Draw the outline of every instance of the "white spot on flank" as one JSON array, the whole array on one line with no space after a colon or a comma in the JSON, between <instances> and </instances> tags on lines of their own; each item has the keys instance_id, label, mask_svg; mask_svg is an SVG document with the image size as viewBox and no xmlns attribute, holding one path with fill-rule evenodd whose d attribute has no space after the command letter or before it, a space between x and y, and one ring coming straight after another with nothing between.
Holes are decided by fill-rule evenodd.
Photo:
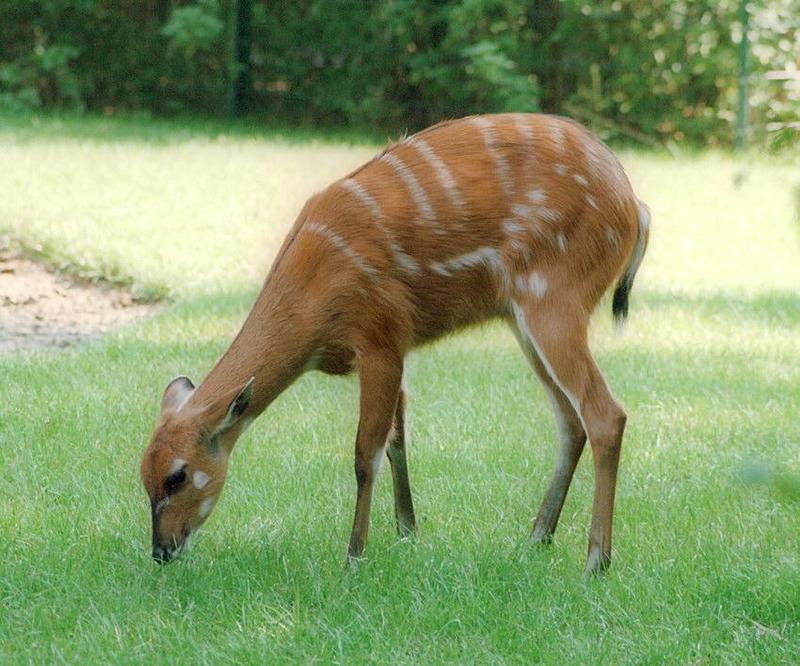
<instances>
[{"instance_id":1,"label":"white spot on flank","mask_svg":"<svg viewBox=\"0 0 800 666\"><path fill-rule=\"evenodd\" d=\"M174 474L187 464L186 459L181 458L174 459L170 469L170 474Z\"/></svg>"},{"instance_id":2,"label":"white spot on flank","mask_svg":"<svg viewBox=\"0 0 800 666\"><path fill-rule=\"evenodd\" d=\"M535 189L528 192L527 198L533 203L540 203L544 201L547 197L546 192L540 189Z\"/></svg>"},{"instance_id":3,"label":"white spot on flank","mask_svg":"<svg viewBox=\"0 0 800 666\"><path fill-rule=\"evenodd\" d=\"M457 208L462 209L465 205L462 195L450 170L446 165L436 154L430 145L422 139L412 137L405 143L417 149L423 157L433 168L442 187L446 193L451 204Z\"/></svg>"},{"instance_id":4,"label":"white spot on flank","mask_svg":"<svg viewBox=\"0 0 800 666\"><path fill-rule=\"evenodd\" d=\"M200 506L198 513L200 518L206 518L210 513L216 501L216 497L209 497L204 499Z\"/></svg>"},{"instance_id":5,"label":"white spot on flank","mask_svg":"<svg viewBox=\"0 0 800 666\"><path fill-rule=\"evenodd\" d=\"M391 167L401 178L414 199L422 219L426 222L430 223L435 222L435 215L428 196L416 177L405 163L391 152L383 155L380 159Z\"/></svg>"},{"instance_id":6,"label":"white spot on flank","mask_svg":"<svg viewBox=\"0 0 800 666\"><path fill-rule=\"evenodd\" d=\"M617 231L611 227L606 227L606 237L610 244L616 247L619 243L619 235Z\"/></svg>"},{"instance_id":7,"label":"white spot on flank","mask_svg":"<svg viewBox=\"0 0 800 666\"><path fill-rule=\"evenodd\" d=\"M597 210L599 210L598 206L595 200L591 195L587 194L585 197L585 199L588 205Z\"/></svg>"},{"instance_id":8,"label":"white spot on flank","mask_svg":"<svg viewBox=\"0 0 800 666\"><path fill-rule=\"evenodd\" d=\"M350 246L341 236L321 224L315 222L311 222L306 224L304 228L326 239L341 252L350 259L353 264L366 273L375 281L378 276L378 272L367 260L354 250Z\"/></svg>"},{"instance_id":9,"label":"white spot on flank","mask_svg":"<svg viewBox=\"0 0 800 666\"><path fill-rule=\"evenodd\" d=\"M515 279L515 285L518 292L523 293L527 292L528 288L527 282L523 275L518 275Z\"/></svg>"},{"instance_id":10,"label":"white spot on flank","mask_svg":"<svg viewBox=\"0 0 800 666\"><path fill-rule=\"evenodd\" d=\"M354 195L359 201L363 205L369 209L376 220L382 216L380 207L376 199L370 195L368 191L359 183L355 180L350 178L341 182L342 186Z\"/></svg>"},{"instance_id":11,"label":"white spot on flank","mask_svg":"<svg viewBox=\"0 0 800 666\"><path fill-rule=\"evenodd\" d=\"M492 122L488 119L484 117L479 116L471 119L474 124L479 128L484 139L487 149L497 168L499 182L505 194L510 196L513 193L514 187L510 169L505 157L500 149L496 130Z\"/></svg>"},{"instance_id":12,"label":"white spot on flank","mask_svg":"<svg viewBox=\"0 0 800 666\"><path fill-rule=\"evenodd\" d=\"M518 238L513 238L509 243L510 247L521 255L523 259L527 261L530 257L531 253L531 248Z\"/></svg>"},{"instance_id":13,"label":"white spot on flank","mask_svg":"<svg viewBox=\"0 0 800 666\"><path fill-rule=\"evenodd\" d=\"M549 208L541 207L536 209L535 213L539 218L549 222L556 222L561 218L561 214L559 212Z\"/></svg>"},{"instance_id":14,"label":"white spot on flank","mask_svg":"<svg viewBox=\"0 0 800 666\"><path fill-rule=\"evenodd\" d=\"M197 489L201 489L205 487L208 483L210 479L209 475L202 471L194 471L193 478L193 484Z\"/></svg>"},{"instance_id":15,"label":"white spot on flank","mask_svg":"<svg viewBox=\"0 0 800 666\"><path fill-rule=\"evenodd\" d=\"M568 171L567 167L563 164L559 163L554 164L554 169L557 174L561 176L565 176L566 175Z\"/></svg>"},{"instance_id":16,"label":"white spot on flank","mask_svg":"<svg viewBox=\"0 0 800 666\"><path fill-rule=\"evenodd\" d=\"M528 283L530 290L538 299L542 299L547 291L548 285L547 279L537 272L532 272L528 279Z\"/></svg>"},{"instance_id":17,"label":"white spot on flank","mask_svg":"<svg viewBox=\"0 0 800 666\"><path fill-rule=\"evenodd\" d=\"M580 174L574 174L574 178L577 183L584 187L587 187L589 183L586 177Z\"/></svg>"},{"instance_id":18,"label":"white spot on flank","mask_svg":"<svg viewBox=\"0 0 800 666\"><path fill-rule=\"evenodd\" d=\"M566 253L567 241L565 235L562 233L557 233L555 240L557 246L562 253Z\"/></svg>"},{"instance_id":19,"label":"white spot on flank","mask_svg":"<svg viewBox=\"0 0 800 666\"><path fill-rule=\"evenodd\" d=\"M512 218L508 218L503 221L502 226L505 233L510 235L523 232L525 229L522 225L517 222Z\"/></svg>"},{"instance_id":20,"label":"white spot on flank","mask_svg":"<svg viewBox=\"0 0 800 666\"><path fill-rule=\"evenodd\" d=\"M531 207L523 204L513 204L511 207L511 212L516 216L525 219L529 218L531 214Z\"/></svg>"}]
</instances>

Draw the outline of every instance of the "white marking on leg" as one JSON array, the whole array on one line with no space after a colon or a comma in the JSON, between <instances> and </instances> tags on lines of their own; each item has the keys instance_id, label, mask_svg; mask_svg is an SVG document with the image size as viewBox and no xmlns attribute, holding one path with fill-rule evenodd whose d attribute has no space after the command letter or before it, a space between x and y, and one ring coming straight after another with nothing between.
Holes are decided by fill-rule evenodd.
<instances>
[{"instance_id":1,"label":"white marking on leg","mask_svg":"<svg viewBox=\"0 0 800 666\"><path fill-rule=\"evenodd\" d=\"M540 300L542 299L547 291L548 285L547 278L537 272L532 272L528 279L528 284L531 292Z\"/></svg>"},{"instance_id":2,"label":"white marking on leg","mask_svg":"<svg viewBox=\"0 0 800 666\"><path fill-rule=\"evenodd\" d=\"M209 497L204 499L200 506L198 513L199 517L202 519L206 518L210 513L216 501L217 497Z\"/></svg>"},{"instance_id":3,"label":"white marking on leg","mask_svg":"<svg viewBox=\"0 0 800 666\"><path fill-rule=\"evenodd\" d=\"M200 489L204 488L208 483L210 479L209 475L202 471L199 470L194 472L192 479L193 484L195 488Z\"/></svg>"},{"instance_id":4,"label":"white marking on leg","mask_svg":"<svg viewBox=\"0 0 800 666\"><path fill-rule=\"evenodd\" d=\"M170 474L174 474L182 468L187 464L186 460L182 458L177 458L173 460L170 470Z\"/></svg>"},{"instance_id":5,"label":"white marking on leg","mask_svg":"<svg viewBox=\"0 0 800 666\"><path fill-rule=\"evenodd\" d=\"M351 247L341 236L325 226L316 222L308 222L303 228L324 238L349 259L358 268L367 274L374 281L378 280L379 273L368 261Z\"/></svg>"},{"instance_id":6,"label":"white marking on leg","mask_svg":"<svg viewBox=\"0 0 800 666\"><path fill-rule=\"evenodd\" d=\"M511 305L519 332L529 341L553 382L559 387L575 410L584 428L584 431L588 433L579 408L579 404L575 395L566 389L560 381L548 359L541 349L526 320L522 309L516 302L512 300Z\"/></svg>"},{"instance_id":7,"label":"white marking on leg","mask_svg":"<svg viewBox=\"0 0 800 666\"><path fill-rule=\"evenodd\" d=\"M438 156L427 142L420 138L412 137L406 141L406 144L417 149L423 157L434 170L440 183L446 194L451 204L458 209L463 209L465 205L462 195L450 170L447 166Z\"/></svg>"},{"instance_id":8,"label":"white marking on leg","mask_svg":"<svg viewBox=\"0 0 800 666\"><path fill-rule=\"evenodd\" d=\"M491 121L484 117L479 116L470 119L480 130L485 142L487 149L495 164L497 171L498 177L501 187L507 196L513 195L514 185L510 168L498 144L499 144L496 129Z\"/></svg>"},{"instance_id":9,"label":"white marking on leg","mask_svg":"<svg viewBox=\"0 0 800 666\"><path fill-rule=\"evenodd\" d=\"M390 152L383 155L380 159L391 167L403 181L415 202L423 221L430 224L436 222L436 217L427 194L413 173L405 163L392 153Z\"/></svg>"},{"instance_id":10,"label":"white marking on leg","mask_svg":"<svg viewBox=\"0 0 800 666\"><path fill-rule=\"evenodd\" d=\"M372 461L373 478L378 475L382 467L383 461L387 453L389 445L396 433L395 423L393 422L382 447L377 451Z\"/></svg>"}]
</instances>

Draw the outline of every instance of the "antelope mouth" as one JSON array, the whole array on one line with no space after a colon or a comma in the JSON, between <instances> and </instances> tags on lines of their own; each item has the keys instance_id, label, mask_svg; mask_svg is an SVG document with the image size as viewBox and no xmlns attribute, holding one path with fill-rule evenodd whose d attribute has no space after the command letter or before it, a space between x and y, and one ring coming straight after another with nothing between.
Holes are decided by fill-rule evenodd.
<instances>
[{"instance_id":1,"label":"antelope mouth","mask_svg":"<svg viewBox=\"0 0 800 666\"><path fill-rule=\"evenodd\" d=\"M184 529L182 542L179 545L174 538L170 544L158 544L153 547L152 556L155 561L161 565L166 564L178 557L181 553L189 548L191 544L192 530L188 527Z\"/></svg>"}]
</instances>

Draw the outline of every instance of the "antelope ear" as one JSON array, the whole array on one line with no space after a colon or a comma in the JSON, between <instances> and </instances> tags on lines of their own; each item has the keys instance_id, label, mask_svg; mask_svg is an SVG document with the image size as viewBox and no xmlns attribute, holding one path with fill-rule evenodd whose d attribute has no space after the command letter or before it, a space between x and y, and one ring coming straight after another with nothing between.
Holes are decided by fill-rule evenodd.
<instances>
[{"instance_id":1,"label":"antelope ear","mask_svg":"<svg viewBox=\"0 0 800 666\"><path fill-rule=\"evenodd\" d=\"M225 415L213 430L212 437L222 434L238 422L249 406L252 395L254 382L255 377L251 377L232 400L228 407Z\"/></svg>"},{"instance_id":2,"label":"antelope ear","mask_svg":"<svg viewBox=\"0 0 800 666\"><path fill-rule=\"evenodd\" d=\"M184 376L179 376L172 380L167 386L162 399L161 408L162 412L168 409L174 410L178 410L192 394L195 388L191 380Z\"/></svg>"}]
</instances>

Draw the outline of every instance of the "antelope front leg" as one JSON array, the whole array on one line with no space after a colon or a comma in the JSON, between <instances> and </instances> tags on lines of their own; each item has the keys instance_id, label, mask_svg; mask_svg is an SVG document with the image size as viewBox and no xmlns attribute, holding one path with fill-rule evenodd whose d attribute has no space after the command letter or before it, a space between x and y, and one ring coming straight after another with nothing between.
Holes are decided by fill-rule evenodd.
<instances>
[{"instance_id":1,"label":"antelope front leg","mask_svg":"<svg viewBox=\"0 0 800 666\"><path fill-rule=\"evenodd\" d=\"M362 558L368 535L373 483L382 459L396 410L402 375L402 356L384 349L367 355L362 355L359 361L360 387L360 414L355 451L355 473L357 485L357 495L354 521L348 551L348 561Z\"/></svg>"},{"instance_id":2,"label":"antelope front leg","mask_svg":"<svg viewBox=\"0 0 800 666\"><path fill-rule=\"evenodd\" d=\"M408 473L405 446L405 393L401 390L398 397L394 423L394 431L388 447L387 454L390 461L393 479L396 524L398 533L402 538L411 535L416 529L415 517Z\"/></svg>"}]
</instances>

